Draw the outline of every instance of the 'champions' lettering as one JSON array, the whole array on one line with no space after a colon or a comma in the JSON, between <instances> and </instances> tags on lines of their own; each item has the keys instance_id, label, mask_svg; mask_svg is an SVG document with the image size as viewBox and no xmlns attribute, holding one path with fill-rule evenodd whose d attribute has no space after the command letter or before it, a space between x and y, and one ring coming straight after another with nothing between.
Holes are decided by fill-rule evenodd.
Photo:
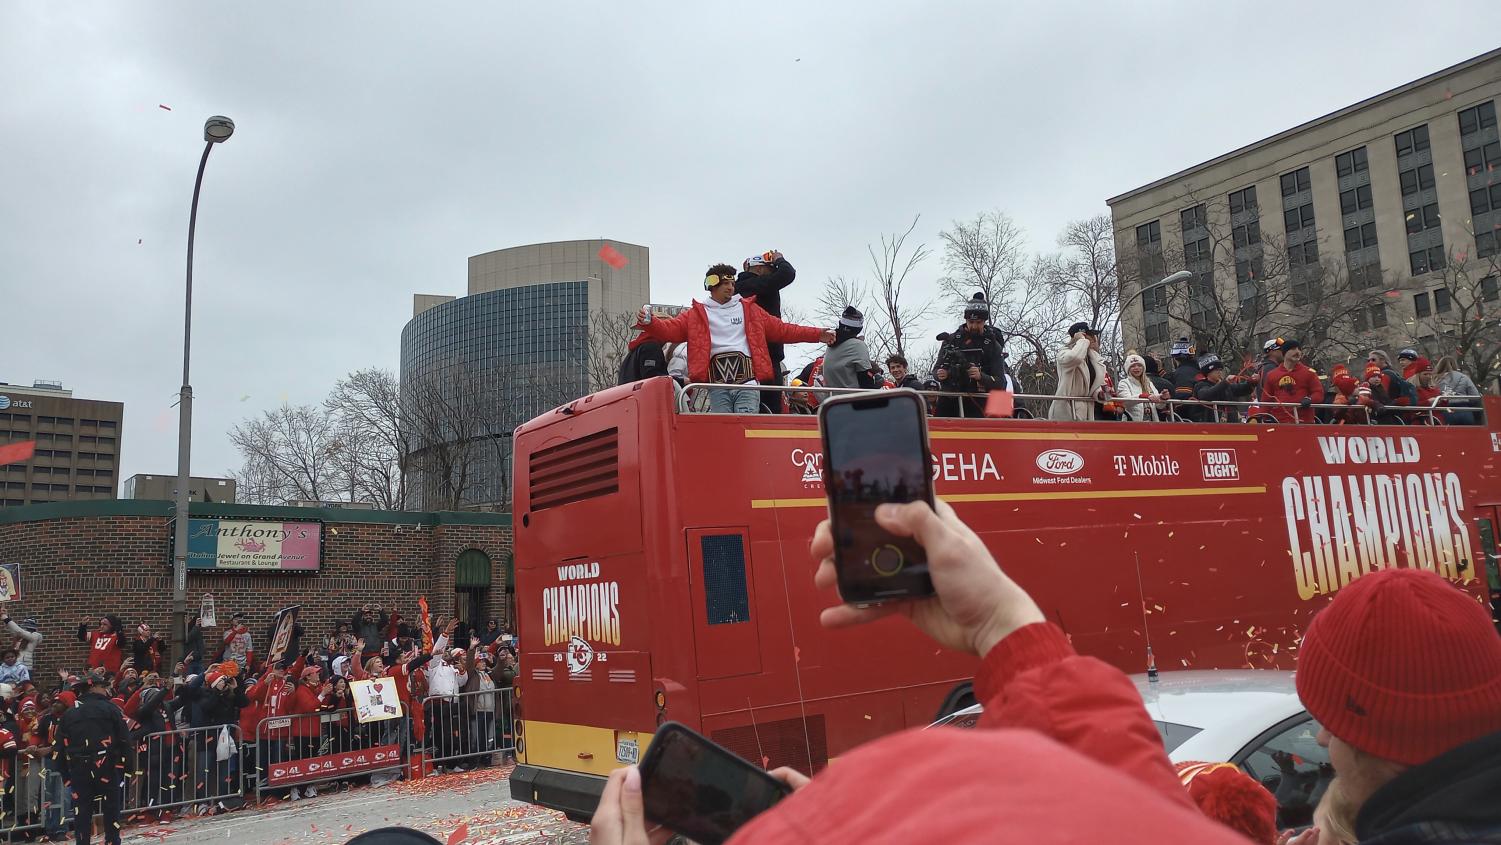
<instances>
[{"instance_id":1,"label":"'champions' lettering","mask_svg":"<svg viewBox=\"0 0 1501 845\"><path fill-rule=\"evenodd\" d=\"M544 588L543 593L543 622L545 645L567 642L574 635L592 642L620 645L619 584L613 581L601 581ZM598 576L598 563L588 565L594 568L594 577ZM582 565L569 565L559 569L572 569Z\"/></svg>"},{"instance_id":2,"label":"'champions' lettering","mask_svg":"<svg viewBox=\"0 0 1501 845\"><path fill-rule=\"evenodd\" d=\"M1468 569L1473 559L1464 512L1462 486L1456 473L1431 473L1399 475L1288 477L1281 484L1287 525L1289 549L1299 596L1304 600L1335 591L1368 572L1390 567L1423 568L1453 580L1461 577L1460 561L1466 565L1465 577L1473 577ZM1391 450L1391 444L1385 444L1384 461L1406 461L1407 449ZM1363 438L1346 438L1351 445Z\"/></svg>"}]
</instances>

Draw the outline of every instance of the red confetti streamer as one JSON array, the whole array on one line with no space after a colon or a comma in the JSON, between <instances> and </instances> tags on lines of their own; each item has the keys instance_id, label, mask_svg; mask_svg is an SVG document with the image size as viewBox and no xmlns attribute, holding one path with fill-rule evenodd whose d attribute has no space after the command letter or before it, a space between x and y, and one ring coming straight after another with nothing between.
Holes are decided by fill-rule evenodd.
<instances>
[{"instance_id":1,"label":"red confetti streamer","mask_svg":"<svg viewBox=\"0 0 1501 845\"><path fill-rule=\"evenodd\" d=\"M457 845L467 839L468 835L468 828L467 823L461 825L451 833L447 839L446 845Z\"/></svg>"},{"instance_id":2,"label":"red confetti streamer","mask_svg":"<svg viewBox=\"0 0 1501 845\"><path fill-rule=\"evenodd\" d=\"M598 253L600 260L618 270L623 268L628 264L628 260L623 254L613 247L607 244L602 246Z\"/></svg>"},{"instance_id":3,"label":"red confetti streamer","mask_svg":"<svg viewBox=\"0 0 1501 845\"><path fill-rule=\"evenodd\" d=\"M32 458L35 452L36 440L31 440L4 446L0 446L0 466L28 460Z\"/></svg>"}]
</instances>

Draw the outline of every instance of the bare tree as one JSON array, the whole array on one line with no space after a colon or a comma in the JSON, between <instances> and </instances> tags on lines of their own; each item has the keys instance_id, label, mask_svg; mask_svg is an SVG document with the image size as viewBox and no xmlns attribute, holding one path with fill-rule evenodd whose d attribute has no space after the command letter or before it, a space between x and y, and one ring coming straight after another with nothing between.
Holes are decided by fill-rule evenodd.
<instances>
[{"instance_id":1,"label":"bare tree","mask_svg":"<svg viewBox=\"0 0 1501 845\"><path fill-rule=\"evenodd\" d=\"M1066 300L1074 309L1072 322L1086 321L1101 332L1100 343L1102 356L1113 371L1119 372L1125 361L1119 322L1119 283L1112 220L1107 214L1068 222L1058 237L1059 253L1043 259L1043 278L1049 290Z\"/></svg>"},{"instance_id":2,"label":"bare tree","mask_svg":"<svg viewBox=\"0 0 1501 845\"><path fill-rule=\"evenodd\" d=\"M980 292L993 304L1012 298L1027 284L1031 260L1021 228L1004 212L993 210L979 212L972 221L954 221L950 228L939 233L944 245L943 263L946 274L939 279L939 289L947 297L959 304L966 303L975 292Z\"/></svg>"},{"instance_id":3,"label":"bare tree","mask_svg":"<svg viewBox=\"0 0 1501 845\"><path fill-rule=\"evenodd\" d=\"M466 503L480 458L481 436L486 430L487 410L482 403L487 391L478 374L465 363L455 363L437 370L431 375L402 385L402 424L412 450L407 457L407 470L412 474L419 507L425 510L456 510Z\"/></svg>"},{"instance_id":4,"label":"bare tree","mask_svg":"<svg viewBox=\"0 0 1501 845\"><path fill-rule=\"evenodd\" d=\"M588 332L589 368L589 384L591 392L615 385L618 380L620 367L628 350L629 343L639 332L634 328L639 316L634 312L624 313L596 310L590 313Z\"/></svg>"},{"instance_id":5,"label":"bare tree","mask_svg":"<svg viewBox=\"0 0 1501 845\"><path fill-rule=\"evenodd\" d=\"M828 277L820 291L816 306L816 317L824 321L826 325L836 325L846 307L853 306L864 313L868 311L869 292L867 286L857 280L848 279L842 275Z\"/></svg>"},{"instance_id":6,"label":"bare tree","mask_svg":"<svg viewBox=\"0 0 1501 845\"><path fill-rule=\"evenodd\" d=\"M341 449L334 420L326 410L310 405L291 406L285 404L236 426L230 433L231 441L241 453L243 464L238 473L232 473L242 498L250 503L282 504L292 500L321 501L338 489L338 455Z\"/></svg>"},{"instance_id":7,"label":"bare tree","mask_svg":"<svg viewBox=\"0 0 1501 845\"><path fill-rule=\"evenodd\" d=\"M1419 313L1413 322L1413 337L1426 353L1434 356L1451 355L1479 386L1490 385L1501 373L1501 254L1492 254L1485 258L1471 259L1466 251L1449 255L1444 265L1433 272L1419 296L1426 297L1426 314Z\"/></svg>"},{"instance_id":8,"label":"bare tree","mask_svg":"<svg viewBox=\"0 0 1501 845\"><path fill-rule=\"evenodd\" d=\"M369 368L356 371L339 380L324 403L324 407L334 419L339 447L339 462L349 476L350 500L368 502L381 509L404 510L407 502L407 481L404 458L411 450L410 432L402 427L402 393L396 375L389 370Z\"/></svg>"},{"instance_id":9,"label":"bare tree","mask_svg":"<svg viewBox=\"0 0 1501 845\"><path fill-rule=\"evenodd\" d=\"M932 254L925 244L918 244L903 256L907 241L921 217L917 214L905 232L881 236L879 255L873 245L868 245L874 279L872 296L884 336L871 349L883 358L888 354L906 355L907 345L931 311L932 300L915 301L906 294L905 286L911 273Z\"/></svg>"}]
</instances>

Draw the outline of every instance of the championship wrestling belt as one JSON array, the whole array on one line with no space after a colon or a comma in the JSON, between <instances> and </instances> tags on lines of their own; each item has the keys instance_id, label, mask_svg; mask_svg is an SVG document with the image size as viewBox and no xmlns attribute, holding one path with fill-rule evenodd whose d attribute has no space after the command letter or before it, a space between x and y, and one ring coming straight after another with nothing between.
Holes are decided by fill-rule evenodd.
<instances>
[{"instance_id":1,"label":"championship wrestling belt","mask_svg":"<svg viewBox=\"0 0 1501 845\"><path fill-rule=\"evenodd\" d=\"M712 356L710 362L710 376L713 383L739 385L753 380L753 373L749 356L738 352L722 352Z\"/></svg>"}]
</instances>

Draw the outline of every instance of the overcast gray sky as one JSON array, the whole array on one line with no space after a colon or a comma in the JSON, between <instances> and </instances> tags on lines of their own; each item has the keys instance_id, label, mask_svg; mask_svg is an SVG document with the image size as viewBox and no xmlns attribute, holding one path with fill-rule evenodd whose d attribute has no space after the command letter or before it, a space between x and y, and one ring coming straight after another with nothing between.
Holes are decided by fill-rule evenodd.
<instances>
[{"instance_id":1,"label":"overcast gray sky","mask_svg":"<svg viewBox=\"0 0 1501 845\"><path fill-rule=\"evenodd\" d=\"M240 463L225 434L237 420L282 402L318 402L340 375L367 365L395 368L413 292L463 294L467 255L537 241L607 236L651 247L654 301L683 302L697 294L705 265L777 247L800 269L791 302L810 305L824 276L866 272L865 244L923 214L916 236L932 244L949 220L1000 207L1018 219L1037 248L1049 248L1063 222L1105 211L1104 198L1496 47L1501 2L1098 3L866 2L809 3L5 3L0 6L0 323L6 336L0 382L60 379L79 396L126 402L123 472L174 473L185 230L204 117L221 112L237 121L235 137L211 156L200 211L195 278L195 474L219 474ZM924 285L941 273L936 258L918 272Z\"/></svg>"}]
</instances>

